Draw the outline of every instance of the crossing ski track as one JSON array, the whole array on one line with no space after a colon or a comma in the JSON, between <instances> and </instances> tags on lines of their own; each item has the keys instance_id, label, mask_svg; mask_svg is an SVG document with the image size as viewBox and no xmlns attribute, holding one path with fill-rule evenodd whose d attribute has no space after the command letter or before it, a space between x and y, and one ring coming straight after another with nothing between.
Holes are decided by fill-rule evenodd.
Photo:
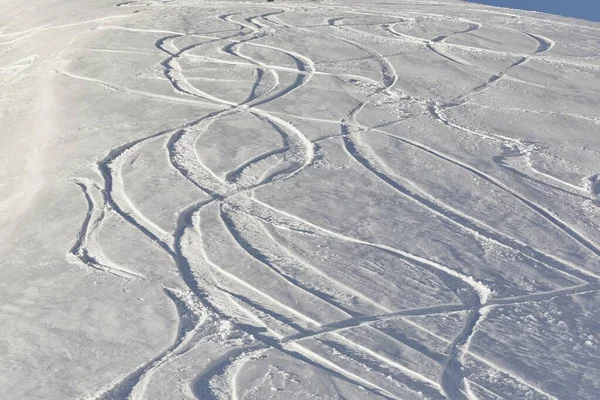
<instances>
[{"instance_id":1,"label":"crossing ski track","mask_svg":"<svg viewBox=\"0 0 600 400\"><path fill-rule=\"evenodd\" d=\"M548 382L535 381L501 360L488 359L472 346L479 331L486 329L488 316L493 308L568 301L600 292L599 239L528 191L507 178L539 182L546 190L599 205L596 173L579 187L533 167L534 146L530 141L478 129L448 113L492 93L504 81L536 85L511 75L534 59L569 66L576 62L552 52L558 44L535 26L509 28L531 43L531 50L497 50L446 41L477 34L496 20L505 14L491 10L452 20L465 28L428 37L403 32L403 26L448 20L423 3L401 12L377 11L335 4L210 2L176 1L132 1L117 3L118 15L52 26L48 25L0 35L0 46L7 46L56 30L86 27L99 35L111 32L154 39L144 49L86 48L84 52L125 56L135 54L163 57L156 65L163 75L157 78L170 86L171 94L133 87L62 66L52 72L67 82L100 87L123 96L141 98L166 107L187 107L193 111L185 121L124 141L91 159L86 171L71 174L68 181L77 186L87 209L71 248L66 251L66 259L89 273L109 274L115 279L159 286L176 311L178 323L171 344L125 374L114 374L110 382L80 396L81 400L138 400L154 398L149 392L162 371L194 359L198 369L189 378L182 398L213 399L245 399L247 366L276 353L355 388L363 397L393 399L417 398L475 400L478 392L505 399L503 385L524 398L557 398ZM440 221L475 243L493 246L559 275L571 283L499 298L485 277L471 275L446 263L443 257L397 245L388 238L353 233L273 203L263 194L300 185L328 159L324 144L343 150L346 166L365 178L365 185L376 185L420 213ZM379 137L392 141L483 181L532 215L581 254L572 259L525 241L441 199L387 164L366 139ZM302 243L340 244L384 255L434 281L455 300L402 308L385 305L364 288L331 275L326 268L292 245L294 237ZM397 120L368 125L362 118L385 100L402 104L407 99L400 67L388 54L393 45L416 47L449 66L485 78L467 90L441 98L407 98L420 105ZM126 168L133 167L152 144L161 143L162 154L151 155L168 162L171 173L197 190L199 199L177 210L172 230L158 223L130 191ZM267 147L225 172L214 170L199 143L216 125L236 115L258 120L280 140L281 147ZM127 266L127 260L112 261L99 234L110 235L107 217L116 217L169 258L176 267L180 287L175 288ZM359 83L352 108L339 110L339 119L283 111L279 106L318 85L318 79ZM394 127L424 118L457 134L499 150L486 168L436 145ZM306 53L285 42L286 35L324 40L363 55L380 79L360 74L362 70L334 70L315 57L317 47ZM235 100L196 82L188 64L212 63L229 70L251 71L254 78L244 99ZM200 9L218 30L153 29L132 26L131 16L179 9ZM0 68L0 85L4 87L30 73L37 55ZM398 322L443 347L445 351L424 350L428 345L392 335L383 326ZM445 337L421 320L461 315L461 325ZM345 333L363 330L381 336L398 348L384 351ZM460 56L470 50L507 62L502 70L492 70ZM409 349L438 367L428 372L406 359L400 349ZM302 121L324 128L337 125L339 133L319 136L304 131ZM517 169L506 158L505 147L526 160L531 169ZM486 382L473 374L473 367L502 376L502 382ZM316 16L320 24L293 24L295 16ZM580 59L576 63L598 67L593 60ZM589 120L585 115L564 113L566 117ZM251 274L244 273L243 263L255 269ZM231 262L222 248L230 245ZM525 114L545 111L514 109ZM326 179L316 185L336 185ZM132 15L124 12L131 9L143 11Z\"/></svg>"}]
</instances>

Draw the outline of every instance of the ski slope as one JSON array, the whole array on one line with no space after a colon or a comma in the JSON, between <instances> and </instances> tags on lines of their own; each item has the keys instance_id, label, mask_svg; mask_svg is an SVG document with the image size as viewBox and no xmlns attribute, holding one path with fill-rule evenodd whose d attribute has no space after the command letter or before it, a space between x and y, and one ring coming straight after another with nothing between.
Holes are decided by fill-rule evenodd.
<instances>
[{"instance_id":1,"label":"ski slope","mask_svg":"<svg viewBox=\"0 0 600 400\"><path fill-rule=\"evenodd\" d=\"M600 24L542 14L480 6L456 0L322 1L143 0L135 1L50 0L0 1L0 268L0 398L61 400L328 399L598 399L600 379Z\"/></svg>"}]
</instances>

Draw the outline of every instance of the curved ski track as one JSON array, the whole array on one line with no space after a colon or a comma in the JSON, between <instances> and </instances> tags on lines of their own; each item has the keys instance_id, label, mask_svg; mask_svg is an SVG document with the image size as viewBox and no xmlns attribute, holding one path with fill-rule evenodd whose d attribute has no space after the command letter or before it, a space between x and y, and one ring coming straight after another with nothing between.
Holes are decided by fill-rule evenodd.
<instances>
[{"instance_id":1,"label":"curved ski track","mask_svg":"<svg viewBox=\"0 0 600 400\"><path fill-rule=\"evenodd\" d=\"M357 120L365 108L382 96L401 98L399 78L390 60L358 39L366 36L417 43L447 61L488 73L452 55L448 50L460 46L444 43L452 35L467 35L483 27L480 23L462 20L466 28L451 34L428 39L400 33L394 22L374 23L386 35L360 30L361 24L345 23L350 19L378 14L345 9L351 16L326 19L327 33L282 22L283 16L294 11L293 7L262 5L267 12L255 14L227 13L214 15L221 24L239 31L224 37L192 33L140 30L112 25L100 28L163 34L154 46L165 55L159 66L174 92L169 96L143 92L67 71L56 71L68 78L82 80L134 96L140 96L171 104L209 106L216 111L200 113L186 123L117 145L96 163L100 181L75 177L71 178L81 189L88 208L78 236L68 255L70 261L126 279L148 279L144 276L112 262L104 255L98 233L108 212L116 214L171 257L179 272L183 289L163 288L167 297L174 303L180 320L174 343L150 360L104 388L82 397L86 399L143 399L146 386L156 371L195 349L199 342L215 336L218 321L232 321L248 342L225 351L198 373L190 384L191 392L199 398L238 398L235 379L243 366L272 348L383 398L399 399L399 394L369 377L378 372L397 385L432 398L473 399L462 362L468 356L544 397L554 398L535 385L469 350L469 343L484 322L488 308L542 301L600 290L599 275L517 240L427 194L391 171L362 138L367 133L385 135L476 176L508 194L590 252L600 258L600 246L550 211L483 171L421 143L362 124ZM458 227L475 240L487 239L581 282L572 287L508 298L494 298L489 287L460 271L385 244L352 237L285 212L255 198L253 190L292 179L314 164L317 145L283 115L260 107L304 89L316 75L352 77L375 84L373 91L340 121L327 121L340 125L339 141L356 165L426 211ZM332 278L288 247L272 229L276 228L312 237L365 246L389 254L409 266L432 273L456 298L458 302L397 310L389 309L347 284ZM418 329L426 329L403 317L449 314L462 311L466 316L464 325L451 342L446 339L448 354L434 359L441 371L436 381L341 334L358 327L377 329L373 324L398 318ZM210 199L197 201L180 210L175 230L167 232L143 213L129 196L121 167L149 143L164 139L164 151L173 169ZM196 150L200 137L219 119L238 114L260 119L281 136L283 146L250 158L222 176L208 168ZM340 319L322 322L269 294L268 289L248 283L212 259L205 246L216 233L201 230L205 217L219 221L229 238L270 276L272 280L333 311ZM267 43L281 31L314 34L355 47L380 65L381 82L362 76L318 71L317 65L309 56ZM518 140L470 130L444 116L444 111L470 102L533 57L540 57L552 50L553 40L532 33L520 32L538 44L532 54L508 54L518 59L502 71L490 72L487 80L450 100L426 99L427 107L409 117L428 116L450 128L523 150L528 146ZM257 79L244 101L236 103L195 87L180 62L186 58L254 69ZM363 376L304 345L307 340L316 340L332 349L343 348L354 361L368 365L372 372ZM283 54L295 62L296 68L261 62L245 54L244 49L251 46ZM353 310L347 297L380 311L375 315L363 315ZM221 58L200 56L192 53L204 46L216 46ZM389 336L391 340L432 357L413 343ZM280 78L280 72L296 73L296 80L285 86ZM283 334L267 319L292 330L294 334ZM212 392L214 380L231 385ZM25 36L52 28L44 27L20 33ZM385 15L399 22L413 14L403 16ZM132 1L116 5L122 7L143 5ZM242 322L241 315L253 323ZM302 115L316 123L320 120Z\"/></svg>"}]
</instances>

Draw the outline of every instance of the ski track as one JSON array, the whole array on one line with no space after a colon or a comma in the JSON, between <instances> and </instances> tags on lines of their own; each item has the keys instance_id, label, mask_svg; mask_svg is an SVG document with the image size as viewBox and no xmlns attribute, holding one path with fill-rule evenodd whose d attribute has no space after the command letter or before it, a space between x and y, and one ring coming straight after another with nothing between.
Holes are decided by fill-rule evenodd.
<instances>
[{"instance_id":1,"label":"ski track","mask_svg":"<svg viewBox=\"0 0 600 400\"><path fill-rule=\"evenodd\" d=\"M175 262L185 289L164 288L165 295L174 303L180 321L174 341L168 348L103 389L85 395L81 399L142 399L155 371L193 350L201 341L214 336L217 322L239 320L221 300L224 296L256 325L236 323L234 327L255 341L251 344L237 345L210 362L189 384L195 398L238 398L235 380L243 365L272 348L386 399L395 399L399 396L301 344L305 340L317 340L332 349L338 348L384 376L392 370L402 378L396 382L415 392L456 399L474 399L462 360L468 355L548 398L554 398L535 385L469 350L469 345L491 307L516 305L600 291L599 275L544 252L503 233L425 193L413 185L405 185L360 137L364 132L372 132L392 138L464 170L507 193L598 258L600 247L552 212L488 174L421 143L357 122L361 113L377 96L399 96L399 76L388 58L355 38L365 35L420 44L446 61L482 71L445 50L470 47L444 42L454 35L467 35L483 28L481 23L463 20L468 28L427 40L396 31L396 23L376 24L390 35L377 35L342 22L352 17L331 17L322 25L337 33L330 34L284 23L277 17L293 10L293 6L248 16L229 13L214 15L221 23L238 27L229 36L219 37L191 33L109 26L94 28L166 35L155 41L154 47L165 54L160 66L174 93L169 96L136 90L65 70L55 71L63 77L102 86L106 89L163 103L202 106L201 114L189 121L116 146L96 163L101 182L75 177L71 180L81 188L88 208L74 244L67 257L70 261L125 279L148 279L143 275L111 262L104 254L97 236L107 213L114 213L160 247ZM342 146L357 165L421 207L468 232L476 240L487 239L582 282L575 286L507 298L491 298L491 290L476 279L442 264L376 241L348 236L276 208L254 197L254 189L292 179L315 162L315 143L285 118L286 114L264 111L260 106L286 97L308 85L315 75L346 77L378 85L340 121L288 115L317 122L339 124L341 133L327 138L341 138ZM273 227L317 238L364 246L382 251L413 267L429 271L456 296L460 303L431 305L400 310L391 310L346 284L328 276L279 241ZM450 314L459 311L467 313L464 325L451 342L442 338L448 345L448 357L434 359L442 368L437 382L342 335L344 331L363 326L387 333L371 325L398 318L434 335L406 317ZM210 198L181 208L174 231L167 232L142 212L127 194L127 182L120 168L132 158L134 163L144 145L160 139L165 141L164 151L172 168ZM334 322L318 321L272 296L267 289L249 284L210 258L203 245L214 233L201 231L201 218L214 207L222 223L240 250L292 290L325 305L340 315ZM282 137L285 146L251 157L221 177L209 168L195 150L199 139L216 120L243 113L265 122ZM282 29L314 34L355 47L380 65L381 82L355 74L333 74L318 70L315 61L305 55L265 43ZM447 118L443 111L466 104L495 85L533 57L543 57L554 48L553 40L534 33L520 32L538 44L531 54L488 51L518 59L467 92L448 100L430 99L428 109L407 118L424 115L450 127L487 140L523 149L527 146L519 140L471 130ZM196 88L179 61L186 58L256 69L256 79L244 101L236 103ZM295 61L296 68L264 63L244 54L247 45L284 54ZM335 296L338 291L380 310L381 314L361 315ZM58 26L47 26L0 36L8 38L30 36L48 30L123 18L119 16ZM298 332L287 336L268 326L259 316L263 314ZM202 46L214 46L227 60L191 54ZM287 86L281 83L278 71L296 73L296 80ZM200 40L179 49L176 42L186 37ZM230 387L214 392L212 382L229 381ZM393 340L429 355L409 342L389 336ZM192 243L198 244L199 259L188 252ZM223 277L240 293L221 287ZM377 14L341 9L361 16L385 16ZM137 6L136 1L119 3L117 7ZM301 269L303 280L291 274ZM108 49L89 49L89 51L119 51ZM277 167L284 162L290 165L284 168ZM402 16L384 15L402 20Z\"/></svg>"},{"instance_id":2,"label":"ski track","mask_svg":"<svg viewBox=\"0 0 600 400\"><path fill-rule=\"evenodd\" d=\"M346 149L356 160L395 189L445 217L474 232L520 252L529 257L533 254L533 258L547 265L547 260L560 265L559 269L584 280L600 278L600 276L573 265L568 265L565 269L566 262L558 261L554 257L531 248L527 245L505 236L479 222L459 213L447 206L440 204L436 204L404 187L371 164L358 148L359 141L352 139L364 131L376 130L368 127L357 129L358 124L356 120L357 115L367 102L358 107L345 118L351 123L342 121L342 135ZM553 225L565 233L597 256L600 256L600 248L590 240L562 221L550 211L524 197L493 178L475 169L464 164L450 159L417 143L400 139L405 143L412 145L471 172L507 192L533 211L537 213ZM484 83L474 88L466 95L460 96L441 106L430 106L430 113L437 120L447 125L457 129L485 137L490 136L472 131L450 122L442 116L443 109L455 107L466 103L506 75L511 70L527 61L529 57L522 57L501 72L493 75ZM397 76L389 68L384 57L376 52L370 52L374 57L379 59L382 67L383 84L386 90L390 89L397 83ZM537 42L538 46L533 54L538 55L550 51L554 45L554 41L541 36L523 32L523 34ZM428 42L428 47L431 42L442 42L453 35L470 33L480 29L482 25L469 22L469 28L447 36L440 36ZM522 143L518 140L504 137L491 137L522 147ZM343 19L337 18L329 20L329 26L337 26L336 22ZM423 39L410 37L417 41ZM345 27L342 29L351 30ZM391 73L394 77L390 78Z\"/></svg>"},{"instance_id":3,"label":"ski track","mask_svg":"<svg viewBox=\"0 0 600 400\"><path fill-rule=\"evenodd\" d=\"M189 336L193 335L206 321L206 317L202 315L203 310L201 305L195 304L195 300L186 293L178 289L171 289L165 288L164 291L167 297L173 302L176 307L179 321L176 336L174 342L166 349L161 353L137 368L119 380L98 391L83 396L80 400L103 400L126 399L135 399L143 397L144 387L151 375L162 366L177 357L184 353L177 354L179 349Z\"/></svg>"}]
</instances>

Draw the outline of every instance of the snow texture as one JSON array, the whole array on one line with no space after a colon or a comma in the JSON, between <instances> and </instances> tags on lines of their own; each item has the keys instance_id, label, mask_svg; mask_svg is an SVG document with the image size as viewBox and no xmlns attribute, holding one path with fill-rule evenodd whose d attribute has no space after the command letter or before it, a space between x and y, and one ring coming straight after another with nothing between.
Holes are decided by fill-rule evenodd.
<instances>
[{"instance_id":1,"label":"snow texture","mask_svg":"<svg viewBox=\"0 0 600 400\"><path fill-rule=\"evenodd\" d=\"M0 300L0 398L61 400L278 399L598 399L600 383L600 24L529 12L492 8L454 0L318 1L146 0L130 1L0 0Z\"/></svg>"}]
</instances>

